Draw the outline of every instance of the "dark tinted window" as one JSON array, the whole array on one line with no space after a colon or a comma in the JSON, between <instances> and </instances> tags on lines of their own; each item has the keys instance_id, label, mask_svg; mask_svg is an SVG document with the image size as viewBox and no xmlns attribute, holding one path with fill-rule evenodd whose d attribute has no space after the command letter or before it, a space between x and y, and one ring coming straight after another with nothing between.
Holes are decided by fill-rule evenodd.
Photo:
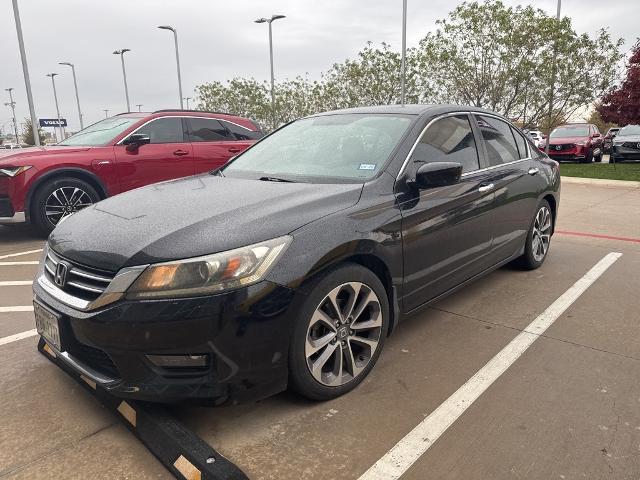
<instances>
[{"instance_id":1,"label":"dark tinted window","mask_svg":"<svg viewBox=\"0 0 640 480\"><path fill-rule=\"evenodd\" d=\"M221 122L215 119L205 118L189 118L188 120L190 127L190 136L191 142L203 142L224 141L233 140L233 138L228 130L223 126Z\"/></svg>"},{"instance_id":2,"label":"dark tinted window","mask_svg":"<svg viewBox=\"0 0 640 480\"><path fill-rule=\"evenodd\" d=\"M513 129L512 128L513 137L514 135L519 154L520 158L523 159L528 157L527 148L527 143L525 139L517 130Z\"/></svg>"},{"instance_id":3,"label":"dark tinted window","mask_svg":"<svg viewBox=\"0 0 640 480\"><path fill-rule=\"evenodd\" d=\"M476 116L476 118L484 140L488 155L489 164L493 166L518 160L520 157L511 128L507 123L492 117L484 116Z\"/></svg>"},{"instance_id":4,"label":"dark tinted window","mask_svg":"<svg viewBox=\"0 0 640 480\"><path fill-rule=\"evenodd\" d=\"M134 133L149 135L152 144L171 143L180 143L184 142L184 135L181 117L168 117L154 120L140 128Z\"/></svg>"},{"instance_id":5,"label":"dark tinted window","mask_svg":"<svg viewBox=\"0 0 640 480\"><path fill-rule=\"evenodd\" d=\"M250 130L239 125L229 122L223 120L221 123L230 131L233 136L235 140L255 140L263 137L264 135L262 132Z\"/></svg>"},{"instance_id":6,"label":"dark tinted window","mask_svg":"<svg viewBox=\"0 0 640 480\"><path fill-rule=\"evenodd\" d=\"M463 165L463 173L479 169L479 162L477 148L467 115L460 115L442 118L429 127L421 137L412 155L412 161L439 162L456 162Z\"/></svg>"}]
</instances>

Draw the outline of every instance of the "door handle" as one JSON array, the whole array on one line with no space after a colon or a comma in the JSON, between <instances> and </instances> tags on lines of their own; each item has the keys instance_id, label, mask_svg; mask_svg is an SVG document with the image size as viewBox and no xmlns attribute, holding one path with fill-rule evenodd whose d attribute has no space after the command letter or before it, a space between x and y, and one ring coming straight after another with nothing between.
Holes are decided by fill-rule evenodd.
<instances>
[{"instance_id":1,"label":"door handle","mask_svg":"<svg viewBox=\"0 0 640 480\"><path fill-rule=\"evenodd\" d=\"M490 184L483 184L479 186L478 191L481 192L486 192L491 190L494 188L494 184L492 183L488 183Z\"/></svg>"},{"instance_id":2,"label":"door handle","mask_svg":"<svg viewBox=\"0 0 640 480\"><path fill-rule=\"evenodd\" d=\"M237 153L241 151L242 149L238 147L231 147L227 150L231 153Z\"/></svg>"},{"instance_id":3,"label":"door handle","mask_svg":"<svg viewBox=\"0 0 640 480\"><path fill-rule=\"evenodd\" d=\"M173 152L173 155L177 156L181 156L188 155L189 153L188 151L180 150L180 149Z\"/></svg>"},{"instance_id":4,"label":"door handle","mask_svg":"<svg viewBox=\"0 0 640 480\"><path fill-rule=\"evenodd\" d=\"M532 175L537 175L535 174L539 173L539 169L537 168L533 168L533 167L528 170L528 174L534 176Z\"/></svg>"}]
</instances>

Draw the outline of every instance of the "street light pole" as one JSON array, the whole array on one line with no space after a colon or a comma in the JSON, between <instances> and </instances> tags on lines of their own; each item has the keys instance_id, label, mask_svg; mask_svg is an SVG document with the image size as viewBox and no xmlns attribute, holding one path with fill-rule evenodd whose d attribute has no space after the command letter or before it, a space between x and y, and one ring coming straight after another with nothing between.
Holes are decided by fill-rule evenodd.
<instances>
[{"instance_id":1,"label":"street light pole","mask_svg":"<svg viewBox=\"0 0 640 480\"><path fill-rule=\"evenodd\" d=\"M193 97L185 97L184 99L186 102L186 109L189 110L189 100Z\"/></svg>"},{"instance_id":2,"label":"street light pole","mask_svg":"<svg viewBox=\"0 0 640 480\"><path fill-rule=\"evenodd\" d=\"M127 113L131 112L130 104L128 88L126 74L124 59L124 54L132 50L124 48L119 50L114 51L113 54L120 55L121 60L123 77L127 109Z\"/></svg>"},{"instance_id":3,"label":"street light pole","mask_svg":"<svg viewBox=\"0 0 640 480\"><path fill-rule=\"evenodd\" d=\"M64 140L65 137L64 132L62 125L61 120L58 103L57 94L56 90L54 77L58 75L57 73L48 73L50 74L46 74L46 76L50 77L52 82L54 97L55 104L58 123L58 128L59 126L61 136L61 140L60 141Z\"/></svg>"},{"instance_id":4,"label":"street light pole","mask_svg":"<svg viewBox=\"0 0 640 480\"><path fill-rule=\"evenodd\" d=\"M79 97L77 82L74 64L67 62L60 62L59 65L63 65L70 66L72 70L76 100L80 124L80 130L84 129L83 120L83 116L81 112L80 102Z\"/></svg>"},{"instance_id":5,"label":"street light pole","mask_svg":"<svg viewBox=\"0 0 640 480\"><path fill-rule=\"evenodd\" d=\"M109 110L107 109L102 110L105 112L105 118L108 118L108 114Z\"/></svg>"},{"instance_id":6,"label":"street light pole","mask_svg":"<svg viewBox=\"0 0 640 480\"><path fill-rule=\"evenodd\" d=\"M407 0L403 0L402 27L402 45L401 68L401 105L404 106L405 104L406 90L406 37L407 15Z\"/></svg>"},{"instance_id":7,"label":"street light pole","mask_svg":"<svg viewBox=\"0 0 640 480\"><path fill-rule=\"evenodd\" d=\"M141 106L142 108L143 104L136 104L136 105L138 108L138 112L141 112Z\"/></svg>"},{"instance_id":8,"label":"street light pole","mask_svg":"<svg viewBox=\"0 0 640 480\"><path fill-rule=\"evenodd\" d=\"M15 111L15 103L12 96L12 90L15 88L7 88L6 91L9 92L10 102L9 104L4 104L10 106L12 110L12 119L14 128L14 132L16 140L16 144L17 144L21 143L19 141L17 125Z\"/></svg>"},{"instance_id":9,"label":"street light pole","mask_svg":"<svg viewBox=\"0 0 640 480\"><path fill-rule=\"evenodd\" d=\"M25 85L31 120L35 146L40 146L40 140L38 128L38 122L35 111L29 75L25 48L17 0L12 0L15 21L21 60Z\"/></svg>"},{"instance_id":10,"label":"street light pole","mask_svg":"<svg viewBox=\"0 0 640 480\"><path fill-rule=\"evenodd\" d=\"M277 125L275 104L274 76L273 48L272 31L272 25L273 21L280 19L286 18L286 15L273 15L269 18L260 18L255 20L255 23L268 23L269 31L269 40L270 62L271 86L272 116L273 114L273 128L275 129Z\"/></svg>"},{"instance_id":11,"label":"street light pole","mask_svg":"<svg viewBox=\"0 0 640 480\"><path fill-rule=\"evenodd\" d=\"M182 91L181 74L179 56L178 40L177 33L176 29L170 26L165 25L157 27L160 29L167 30L173 32L174 37L175 49L176 60L178 83L180 104L180 108L183 109L183 100Z\"/></svg>"},{"instance_id":12,"label":"street light pole","mask_svg":"<svg viewBox=\"0 0 640 480\"><path fill-rule=\"evenodd\" d=\"M552 128L551 118L553 113L554 93L555 87L557 64L556 55L556 45L554 41L553 53L552 74L550 90L549 94L548 117L548 123L549 121L547 137L545 145L545 152L547 155L549 154L550 136ZM556 21L559 26L561 15L561 0L557 0L557 8Z\"/></svg>"}]
</instances>

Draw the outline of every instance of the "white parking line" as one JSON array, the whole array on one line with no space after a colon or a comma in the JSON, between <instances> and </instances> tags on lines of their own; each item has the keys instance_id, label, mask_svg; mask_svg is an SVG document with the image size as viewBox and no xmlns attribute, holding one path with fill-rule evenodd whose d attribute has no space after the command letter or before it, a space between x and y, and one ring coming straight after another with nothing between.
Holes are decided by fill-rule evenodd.
<instances>
[{"instance_id":1,"label":"white parking line","mask_svg":"<svg viewBox=\"0 0 640 480\"><path fill-rule=\"evenodd\" d=\"M7 286L23 286L32 285L33 281L31 280L28 280L24 281L0 281L0 287Z\"/></svg>"},{"instance_id":2,"label":"white parking line","mask_svg":"<svg viewBox=\"0 0 640 480\"><path fill-rule=\"evenodd\" d=\"M0 313L22 312L28 312L33 311L33 306L9 306L7 307L0 307Z\"/></svg>"},{"instance_id":3,"label":"white parking line","mask_svg":"<svg viewBox=\"0 0 640 480\"><path fill-rule=\"evenodd\" d=\"M36 329L31 330L12 335L6 337L0 338L0 346L37 335Z\"/></svg>"},{"instance_id":4,"label":"white parking line","mask_svg":"<svg viewBox=\"0 0 640 480\"><path fill-rule=\"evenodd\" d=\"M412 466L437 440L480 396L497 379L559 318L562 313L578 299L622 254L613 252L604 257L532 322L471 378L391 449L361 476L359 480L396 480Z\"/></svg>"},{"instance_id":5,"label":"white parking line","mask_svg":"<svg viewBox=\"0 0 640 480\"><path fill-rule=\"evenodd\" d=\"M15 253L9 254L4 255L0 256L0 259L4 259L19 256L31 254L35 253L39 253L43 251L42 249L35 249L37 250L32 250Z\"/></svg>"},{"instance_id":6,"label":"white parking line","mask_svg":"<svg viewBox=\"0 0 640 480\"><path fill-rule=\"evenodd\" d=\"M0 266L9 266L28 265L38 265L40 261L17 261L15 262L0 262Z\"/></svg>"}]
</instances>

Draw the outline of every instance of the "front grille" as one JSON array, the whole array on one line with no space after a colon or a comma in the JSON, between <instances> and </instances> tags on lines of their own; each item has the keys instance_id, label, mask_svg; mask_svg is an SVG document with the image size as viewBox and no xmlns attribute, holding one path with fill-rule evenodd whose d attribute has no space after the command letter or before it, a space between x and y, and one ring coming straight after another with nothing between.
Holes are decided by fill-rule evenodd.
<instances>
[{"instance_id":1,"label":"front grille","mask_svg":"<svg viewBox=\"0 0 640 480\"><path fill-rule=\"evenodd\" d=\"M115 276L115 273L84 266L71 261L55 253L49 247L45 263L45 274L51 282L55 284L65 292L77 298L88 301L92 301L98 298L104 292ZM66 266L66 273L65 278L60 278L58 267L61 262Z\"/></svg>"},{"instance_id":2,"label":"front grille","mask_svg":"<svg viewBox=\"0 0 640 480\"><path fill-rule=\"evenodd\" d=\"M555 152L571 150L575 148L577 146L574 144L561 144L557 145L550 145L550 149L549 147L550 152ZM557 146L561 148L558 150Z\"/></svg>"},{"instance_id":3,"label":"front grille","mask_svg":"<svg viewBox=\"0 0 640 480\"><path fill-rule=\"evenodd\" d=\"M72 345L67 348L68 353L81 362L100 373L107 375L112 378L120 378L119 372L116 366L109 356L104 351L75 341Z\"/></svg>"},{"instance_id":4,"label":"front grille","mask_svg":"<svg viewBox=\"0 0 640 480\"><path fill-rule=\"evenodd\" d=\"M623 146L627 148L640 149L639 144L640 146L640 142L625 142L624 141Z\"/></svg>"}]
</instances>

